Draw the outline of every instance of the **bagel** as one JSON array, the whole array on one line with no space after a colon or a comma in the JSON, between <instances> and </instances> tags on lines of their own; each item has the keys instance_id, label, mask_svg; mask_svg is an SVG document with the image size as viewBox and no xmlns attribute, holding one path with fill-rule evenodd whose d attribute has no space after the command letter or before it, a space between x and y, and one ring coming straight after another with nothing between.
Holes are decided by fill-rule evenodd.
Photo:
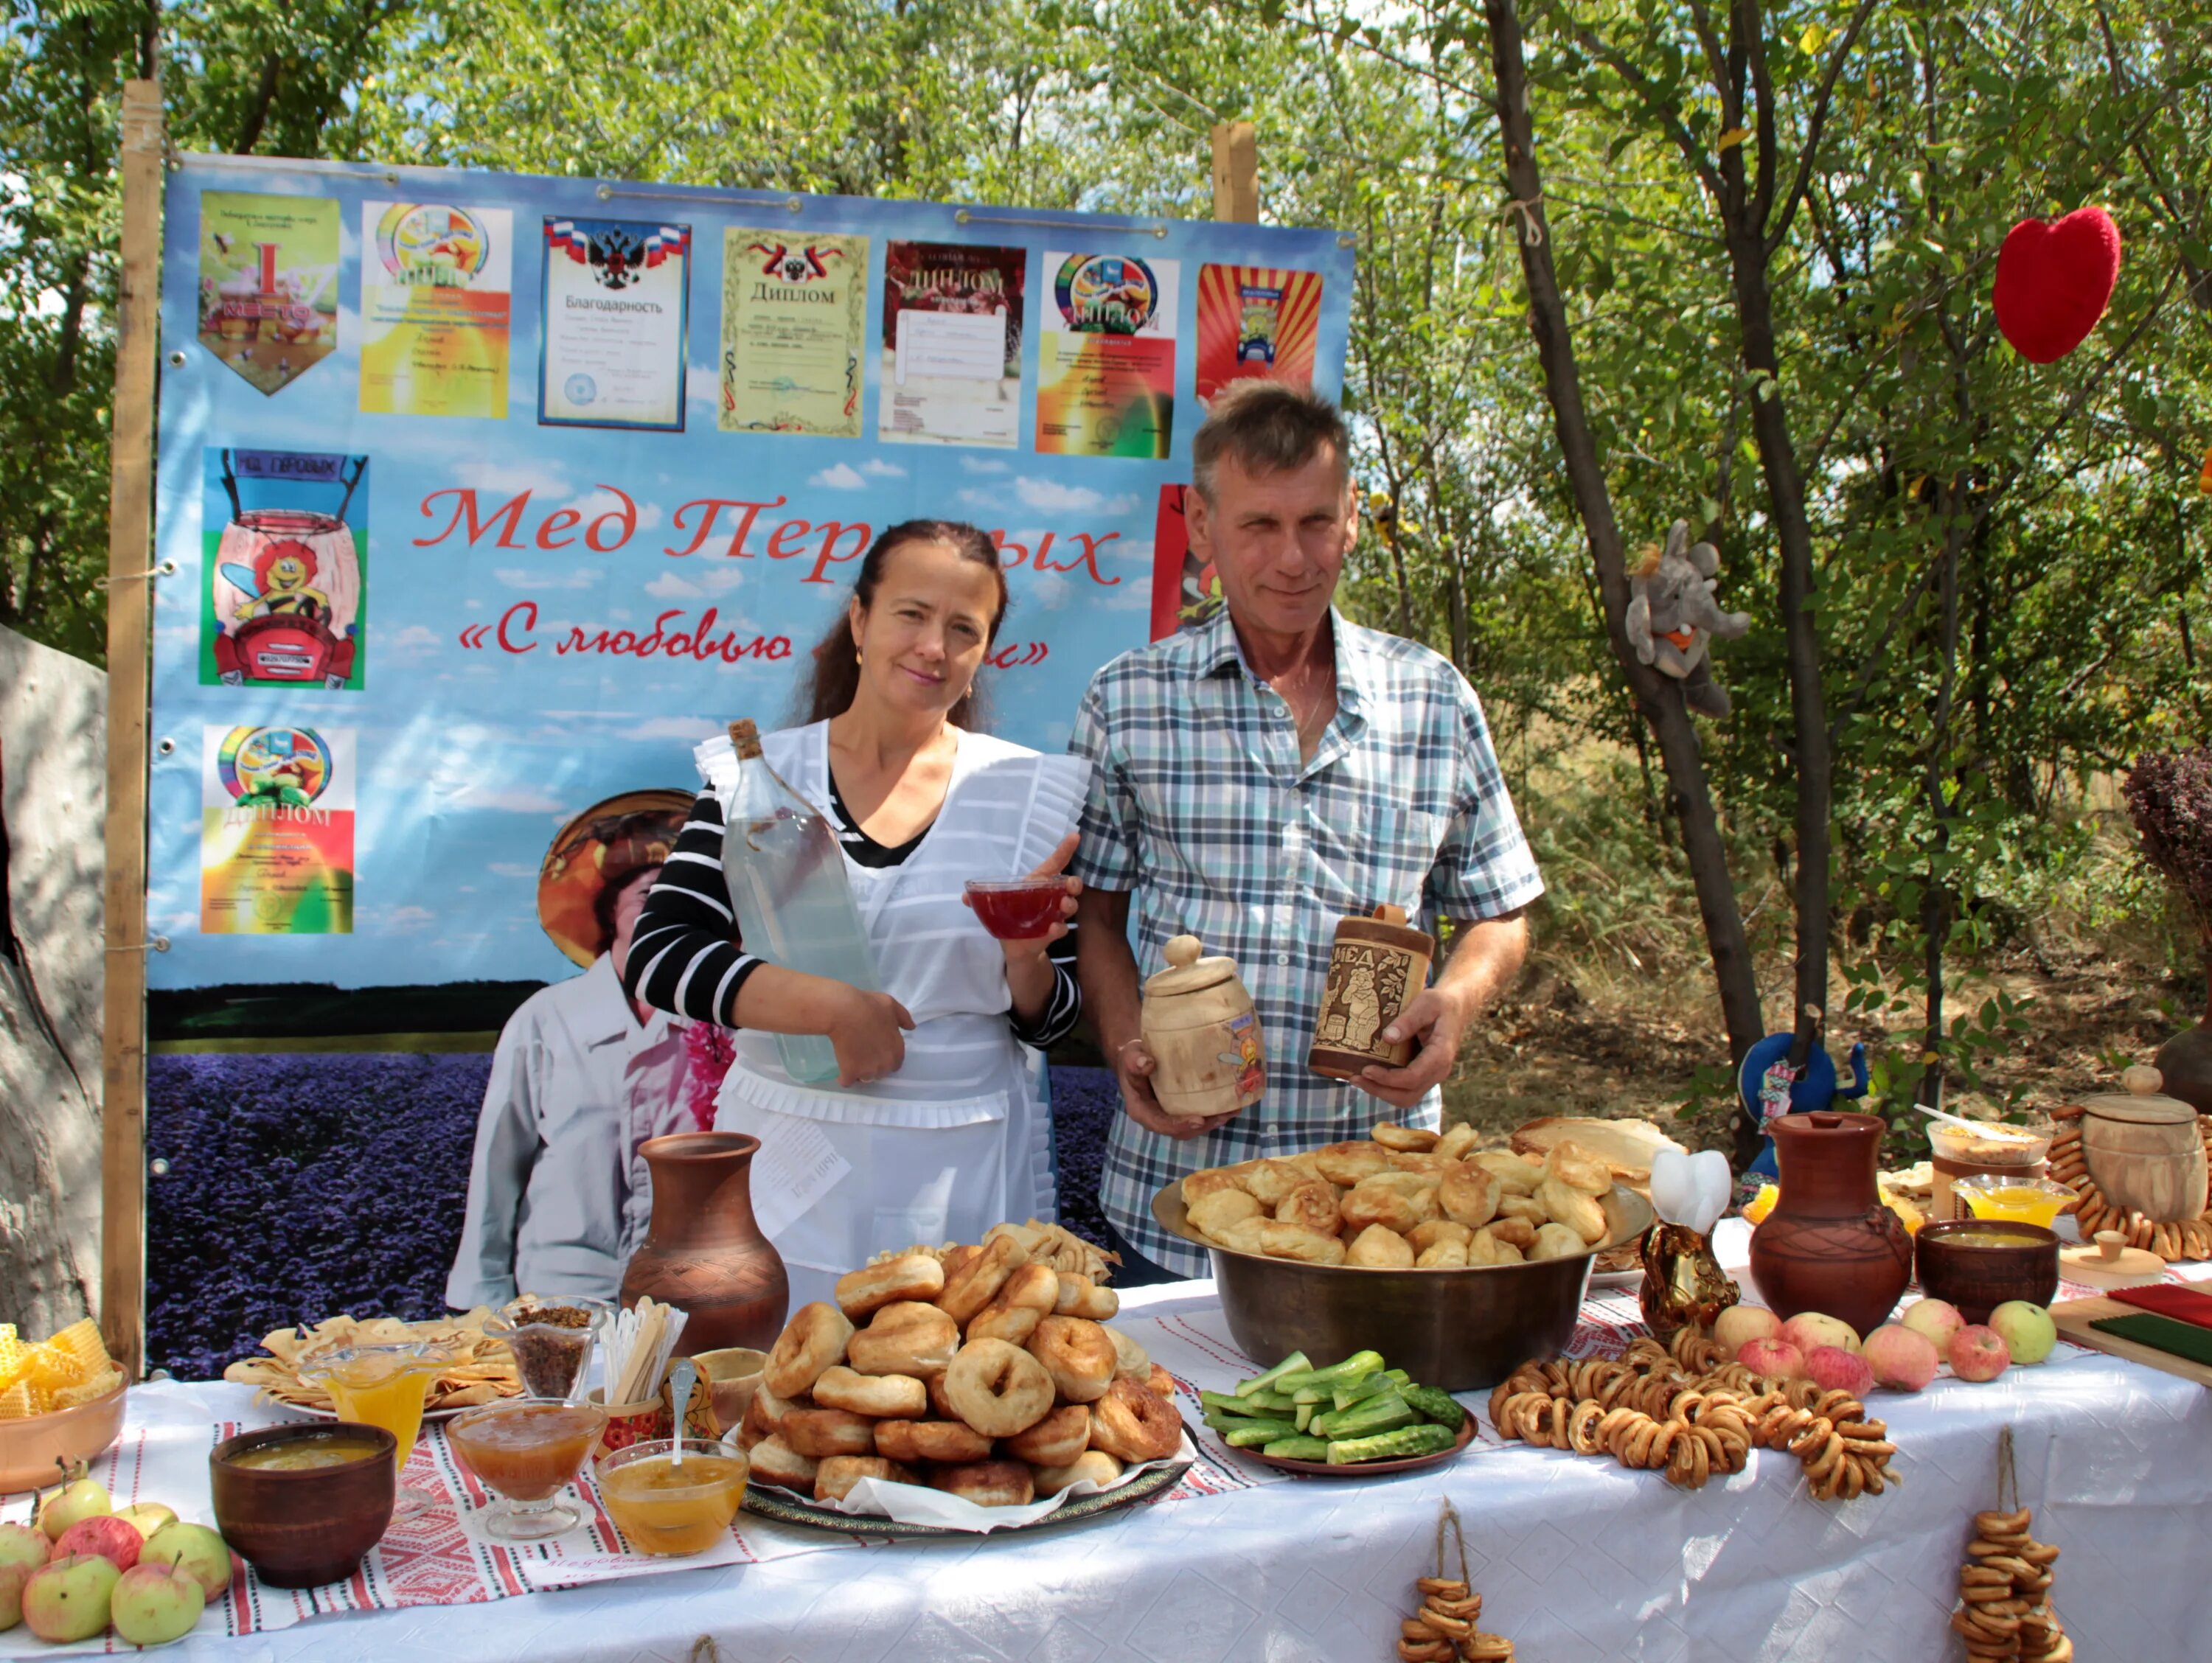
<instances>
[{"instance_id":1,"label":"bagel","mask_svg":"<svg viewBox=\"0 0 2212 1663\"><path fill-rule=\"evenodd\" d=\"M1531 1195L1544 1174L1540 1167L1510 1151L1481 1151L1468 1158L1491 1174L1497 1180L1503 1193L1510 1195Z\"/></svg>"},{"instance_id":2,"label":"bagel","mask_svg":"<svg viewBox=\"0 0 2212 1663\"><path fill-rule=\"evenodd\" d=\"M1298 1184L1285 1193L1274 1209L1275 1220L1332 1235L1338 1232L1341 1222L1337 1190L1327 1182L1307 1181Z\"/></svg>"},{"instance_id":3,"label":"bagel","mask_svg":"<svg viewBox=\"0 0 2212 1663\"><path fill-rule=\"evenodd\" d=\"M1313 1180L1306 1172L1285 1159L1272 1158L1255 1161L1243 1175L1243 1188L1257 1200L1263 1209L1272 1211L1278 1208L1284 1196L1294 1187Z\"/></svg>"},{"instance_id":4,"label":"bagel","mask_svg":"<svg viewBox=\"0 0 2212 1663\"><path fill-rule=\"evenodd\" d=\"M991 1302L968 1324L967 1338L999 1338L1018 1344L1025 1343L1042 1315L1053 1310L1058 1297L1058 1274L1051 1266L1036 1263L1018 1265Z\"/></svg>"},{"instance_id":5,"label":"bagel","mask_svg":"<svg viewBox=\"0 0 2212 1663\"><path fill-rule=\"evenodd\" d=\"M1504 1193L1500 1181L1490 1170L1473 1162L1458 1162L1443 1175L1438 1188L1438 1202L1445 1217L1468 1227L1478 1229L1497 1216Z\"/></svg>"},{"instance_id":6,"label":"bagel","mask_svg":"<svg viewBox=\"0 0 2212 1663\"><path fill-rule=\"evenodd\" d=\"M848 1363L854 1370L863 1375L901 1375L920 1378L940 1372L948 1365L961 1341L960 1329L951 1316L929 1302L899 1302L878 1308L866 1328L854 1334L847 1345Z\"/></svg>"},{"instance_id":7,"label":"bagel","mask_svg":"<svg viewBox=\"0 0 2212 1663\"><path fill-rule=\"evenodd\" d=\"M1432 1149L1440 1137L1437 1132L1401 1126L1395 1123L1382 1122L1372 1127L1370 1134L1372 1141L1389 1150L1417 1152L1425 1152Z\"/></svg>"},{"instance_id":8,"label":"bagel","mask_svg":"<svg viewBox=\"0 0 2212 1663\"><path fill-rule=\"evenodd\" d=\"M1531 1261L1577 1256L1587 1253L1589 1244L1572 1226L1556 1223L1547 1223L1536 1230L1534 1242L1524 1255Z\"/></svg>"},{"instance_id":9,"label":"bagel","mask_svg":"<svg viewBox=\"0 0 2212 1663\"><path fill-rule=\"evenodd\" d=\"M1030 1467L1020 1460L985 1460L940 1467L933 1473L929 1482L934 1488L983 1507L1027 1507L1035 1498L1034 1481Z\"/></svg>"},{"instance_id":10,"label":"bagel","mask_svg":"<svg viewBox=\"0 0 2212 1663\"><path fill-rule=\"evenodd\" d=\"M1419 1209L1415 1199L1397 1187L1364 1180L1344 1197L1339 1208L1343 1229L1356 1237L1370 1229L1379 1228L1388 1232L1401 1234L1437 1216L1432 1201L1425 1216Z\"/></svg>"},{"instance_id":11,"label":"bagel","mask_svg":"<svg viewBox=\"0 0 2212 1663\"><path fill-rule=\"evenodd\" d=\"M866 1375L842 1365L833 1365L817 1380L812 1394L816 1405L822 1409L841 1410L877 1418L912 1418L927 1411L927 1392L921 1379L901 1375Z\"/></svg>"},{"instance_id":12,"label":"bagel","mask_svg":"<svg viewBox=\"0 0 2212 1663\"><path fill-rule=\"evenodd\" d=\"M1574 1229L1584 1242L1594 1243L1603 1240L1609 1231L1603 1209L1594 1197L1571 1187L1558 1177L1546 1179L1539 1186L1535 1198L1545 1208L1552 1221Z\"/></svg>"},{"instance_id":13,"label":"bagel","mask_svg":"<svg viewBox=\"0 0 2212 1663\"><path fill-rule=\"evenodd\" d=\"M768 1437L754 1444L749 1452L750 1478L758 1482L787 1488L805 1493L811 1490L817 1474L818 1462L792 1449L779 1438Z\"/></svg>"},{"instance_id":14,"label":"bagel","mask_svg":"<svg viewBox=\"0 0 2212 1663\"><path fill-rule=\"evenodd\" d=\"M837 1305L848 1318L857 1323L880 1308L897 1302L927 1302L935 1299L945 1287L945 1273L943 1265L933 1256L919 1252L864 1266L837 1278L834 1290Z\"/></svg>"},{"instance_id":15,"label":"bagel","mask_svg":"<svg viewBox=\"0 0 2212 1663\"><path fill-rule=\"evenodd\" d=\"M977 1255L948 1277L944 1290L934 1302L963 1327L994 1297L1019 1263L1026 1257L1013 1239L1002 1236L987 1244Z\"/></svg>"},{"instance_id":16,"label":"bagel","mask_svg":"<svg viewBox=\"0 0 2212 1663\"><path fill-rule=\"evenodd\" d=\"M1110 1486L1121 1478L1124 1467L1120 1460L1102 1450L1089 1450L1067 1465L1050 1467L1040 1466L1033 1472L1036 1493L1041 1496L1056 1495L1079 1483L1089 1482L1102 1489Z\"/></svg>"},{"instance_id":17,"label":"bagel","mask_svg":"<svg viewBox=\"0 0 2212 1663\"><path fill-rule=\"evenodd\" d=\"M1414 1265L1417 1257L1405 1236L1381 1224L1370 1224L1349 1244L1344 1261L1346 1265L1370 1268L1409 1268Z\"/></svg>"},{"instance_id":18,"label":"bagel","mask_svg":"<svg viewBox=\"0 0 2212 1663\"><path fill-rule=\"evenodd\" d=\"M1182 1435L1182 1423L1171 1404L1147 1387L1129 1380L1117 1380L1092 1408L1091 1447L1133 1464L1164 1459L1177 1452Z\"/></svg>"},{"instance_id":19,"label":"bagel","mask_svg":"<svg viewBox=\"0 0 2212 1663\"><path fill-rule=\"evenodd\" d=\"M1541 1168L1542 1174L1587 1195L1603 1195L1612 1186L1612 1170L1608 1163L1586 1149L1571 1141L1563 1141L1553 1146L1547 1155Z\"/></svg>"},{"instance_id":20,"label":"bagel","mask_svg":"<svg viewBox=\"0 0 2212 1663\"><path fill-rule=\"evenodd\" d=\"M779 1436L795 1453L818 1460L831 1457L872 1454L874 1450L873 1419L848 1411L830 1408L793 1409L785 1416Z\"/></svg>"},{"instance_id":21,"label":"bagel","mask_svg":"<svg viewBox=\"0 0 2212 1663\"><path fill-rule=\"evenodd\" d=\"M778 1434L783 1418L793 1405L778 1397L763 1384L757 1388L740 1423L739 1442L740 1449L750 1449L759 1442Z\"/></svg>"},{"instance_id":22,"label":"bagel","mask_svg":"<svg viewBox=\"0 0 2212 1663\"><path fill-rule=\"evenodd\" d=\"M878 1456L848 1456L827 1458L819 1464L814 1480L814 1499L817 1502L842 1501L860 1480L865 1478L907 1484L919 1483L918 1476L906 1466Z\"/></svg>"},{"instance_id":23,"label":"bagel","mask_svg":"<svg viewBox=\"0 0 2212 1663\"><path fill-rule=\"evenodd\" d=\"M904 1463L977 1461L989 1458L993 1441L957 1420L889 1419L878 1422L875 1428L876 1451L890 1459Z\"/></svg>"},{"instance_id":24,"label":"bagel","mask_svg":"<svg viewBox=\"0 0 2212 1663\"><path fill-rule=\"evenodd\" d=\"M1103 1395L1115 1375L1120 1356L1110 1335L1099 1323L1084 1318L1054 1315L1041 1320L1026 1350L1046 1369L1059 1396L1074 1403L1089 1403Z\"/></svg>"},{"instance_id":25,"label":"bagel","mask_svg":"<svg viewBox=\"0 0 2212 1663\"><path fill-rule=\"evenodd\" d=\"M957 1421L960 1418L944 1391L944 1371L925 1378L925 1383L928 1392L932 1416L935 1418Z\"/></svg>"},{"instance_id":26,"label":"bagel","mask_svg":"<svg viewBox=\"0 0 2212 1663\"><path fill-rule=\"evenodd\" d=\"M1322 1177L1331 1183L1347 1187L1355 1186L1367 1176L1390 1169L1389 1151L1368 1139L1329 1145L1314 1152L1315 1160Z\"/></svg>"},{"instance_id":27,"label":"bagel","mask_svg":"<svg viewBox=\"0 0 2212 1663\"><path fill-rule=\"evenodd\" d=\"M1176 1379L1158 1363L1153 1363L1146 1382L1149 1388L1165 1400L1172 1403L1177 1390Z\"/></svg>"},{"instance_id":28,"label":"bagel","mask_svg":"<svg viewBox=\"0 0 2212 1663\"><path fill-rule=\"evenodd\" d=\"M1089 1278L1064 1272L1058 1273L1059 1294L1053 1310L1058 1314L1078 1316L1101 1322L1118 1314L1119 1296L1113 1290L1096 1285Z\"/></svg>"},{"instance_id":29,"label":"bagel","mask_svg":"<svg viewBox=\"0 0 2212 1663\"><path fill-rule=\"evenodd\" d=\"M1214 1234L1218 1228L1262 1214L1261 1202L1243 1189L1224 1189L1202 1195L1188 1207L1187 1217L1193 1226L1208 1234Z\"/></svg>"},{"instance_id":30,"label":"bagel","mask_svg":"<svg viewBox=\"0 0 2212 1663\"><path fill-rule=\"evenodd\" d=\"M1152 1364L1149 1355L1141 1344L1127 1334L1109 1326L1102 1325L1115 1349L1117 1356L1116 1373L1118 1376L1141 1380L1148 1379Z\"/></svg>"},{"instance_id":31,"label":"bagel","mask_svg":"<svg viewBox=\"0 0 2212 1663\"><path fill-rule=\"evenodd\" d=\"M1004 1341L988 1338L967 1342L943 1375L943 1392L956 1417L987 1437L1011 1437L1041 1421L1053 1408L1054 1388L1052 1376L1030 1352Z\"/></svg>"},{"instance_id":32,"label":"bagel","mask_svg":"<svg viewBox=\"0 0 2212 1663\"><path fill-rule=\"evenodd\" d=\"M1267 1256L1322 1265L1341 1265L1346 1256L1346 1244L1339 1238L1292 1224L1272 1223L1263 1227L1260 1250Z\"/></svg>"},{"instance_id":33,"label":"bagel","mask_svg":"<svg viewBox=\"0 0 2212 1663\"><path fill-rule=\"evenodd\" d=\"M966 1332L967 1339L998 1338L1017 1344L1025 1344L1040 1320L1041 1313L1027 1307L1006 1307L994 1302L969 1321Z\"/></svg>"},{"instance_id":34,"label":"bagel","mask_svg":"<svg viewBox=\"0 0 2212 1663\"><path fill-rule=\"evenodd\" d=\"M937 1253L943 1272L948 1280L959 1270L976 1257L981 1251L981 1246L972 1244L957 1244L948 1246Z\"/></svg>"},{"instance_id":35,"label":"bagel","mask_svg":"<svg viewBox=\"0 0 2212 1663\"><path fill-rule=\"evenodd\" d=\"M771 1350L763 1369L763 1384L782 1399L797 1399L810 1391L815 1380L828 1368L844 1360L854 1326L834 1306L816 1301L802 1307L791 1318Z\"/></svg>"},{"instance_id":36,"label":"bagel","mask_svg":"<svg viewBox=\"0 0 2212 1663\"><path fill-rule=\"evenodd\" d=\"M1447 1218L1420 1224L1408 1234L1409 1243L1418 1254L1441 1242L1452 1242L1465 1247L1471 1241L1474 1232L1468 1225Z\"/></svg>"},{"instance_id":37,"label":"bagel","mask_svg":"<svg viewBox=\"0 0 2212 1663\"><path fill-rule=\"evenodd\" d=\"M1032 1427L1006 1441L1006 1454L1046 1467L1073 1463L1090 1444L1091 1411L1084 1404L1067 1404L1054 1410Z\"/></svg>"}]
</instances>

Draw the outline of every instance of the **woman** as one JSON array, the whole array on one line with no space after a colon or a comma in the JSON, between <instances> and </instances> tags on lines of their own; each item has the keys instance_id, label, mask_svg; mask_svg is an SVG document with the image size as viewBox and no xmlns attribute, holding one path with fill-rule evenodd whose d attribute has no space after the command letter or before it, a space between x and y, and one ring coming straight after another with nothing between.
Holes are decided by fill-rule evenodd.
<instances>
[{"instance_id":1,"label":"woman","mask_svg":"<svg viewBox=\"0 0 2212 1663\"><path fill-rule=\"evenodd\" d=\"M992 1223L1050 1213L1049 1116L1032 1096L1021 1041L1042 1048L1069 1031L1079 1010L1073 970L1046 950L1066 933L1079 884L1068 878L1060 922L1039 940L996 942L963 907L966 879L1059 874L1072 854L1090 766L1080 759L1041 756L972 731L975 677L1007 609L1006 579L990 538L966 524L915 520L885 530L863 559L846 616L822 644L803 701L808 723L765 737L763 760L805 799L830 811L885 992L872 992L763 962L740 950L724 877L722 801L738 764L726 739L699 748L704 790L639 922L626 984L648 1004L737 1029L736 1054L718 1098L716 1128L759 1136L764 1147L756 1199L791 1274L793 1305L829 1296L833 1278L886 1249L954 1238L974 1241ZM795 1083L780 1065L775 1034L826 1035L836 1053L841 1075L836 1089ZM778 1173L837 1171L835 1181L787 1222L791 1194L771 1193Z\"/></svg>"}]
</instances>

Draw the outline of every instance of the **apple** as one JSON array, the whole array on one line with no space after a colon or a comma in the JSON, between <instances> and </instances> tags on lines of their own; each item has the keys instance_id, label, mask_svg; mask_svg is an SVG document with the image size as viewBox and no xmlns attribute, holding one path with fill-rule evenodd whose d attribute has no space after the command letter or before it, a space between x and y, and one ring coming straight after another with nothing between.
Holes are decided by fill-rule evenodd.
<instances>
[{"instance_id":1,"label":"apple","mask_svg":"<svg viewBox=\"0 0 2212 1663\"><path fill-rule=\"evenodd\" d=\"M52 1544L43 1532L32 1526L8 1522L0 1524L0 1566L20 1565L33 1570L52 1557Z\"/></svg>"},{"instance_id":2,"label":"apple","mask_svg":"<svg viewBox=\"0 0 2212 1663\"><path fill-rule=\"evenodd\" d=\"M1817 1312L1803 1312L1783 1323L1778 1338L1806 1354L1820 1346L1832 1346L1856 1354L1862 1348L1856 1332L1841 1320Z\"/></svg>"},{"instance_id":3,"label":"apple","mask_svg":"<svg viewBox=\"0 0 2212 1663\"><path fill-rule=\"evenodd\" d=\"M1864 1342L1863 1354L1876 1381L1882 1386L1916 1392L1924 1388L1934 1378L1942 1357L1935 1343L1923 1333L1898 1323L1878 1327Z\"/></svg>"},{"instance_id":4,"label":"apple","mask_svg":"<svg viewBox=\"0 0 2212 1663\"><path fill-rule=\"evenodd\" d=\"M1966 1325L1963 1314L1954 1305L1939 1299L1923 1298L1906 1308L1899 1319L1902 1326L1929 1338L1941 1352L1947 1350L1953 1335Z\"/></svg>"},{"instance_id":5,"label":"apple","mask_svg":"<svg viewBox=\"0 0 2212 1663\"><path fill-rule=\"evenodd\" d=\"M2004 1338L1984 1325L1967 1325L1959 1329L1952 1337L1948 1355L1955 1375L1968 1381L1981 1382L1993 1380L2004 1372L2012 1359Z\"/></svg>"},{"instance_id":6,"label":"apple","mask_svg":"<svg viewBox=\"0 0 2212 1663\"><path fill-rule=\"evenodd\" d=\"M180 1522L164 1526L147 1541L140 1557L141 1564L177 1565L194 1577L208 1600L217 1599L228 1588L232 1576L232 1556L228 1544L217 1531L207 1526Z\"/></svg>"},{"instance_id":7,"label":"apple","mask_svg":"<svg viewBox=\"0 0 2212 1663\"><path fill-rule=\"evenodd\" d=\"M22 1615L21 1600L23 1588L38 1567L18 1563L0 1564L0 1632L11 1629L21 1622Z\"/></svg>"},{"instance_id":8,"label":"apple","mask_svg":"<svg viewBox=\"0 0 2212 1663\"><path fill-rule=\"evenodd\" d=\"M1778 1338L1748 1340L1741 1347L1735 1360L1756 1375L1771 1380L1785 1381L1804 1375L1804 1356L1797 1347Z\"/></svg>"},{"instance_id":9,"label":"apple","mask_svg":"<svg viewBox=\"0 0 2212 1663\"><path fill-rule=\"evenodd\" d=\"M1735 1359L1743 1344L1753 1339L1771 1339L1779 1332L1782 1323L1771 1310L1763 1307L1739 1304L1723 1309L1716 1321L1712 1337L1725 1359Z\"/></svg>"},{"instance_id":10,"label":"apple","mask_svg":"<svg viewBox=\"0 0 2212 1663\"><path fill-rule=\"evenodd\" d=\"M112 1593L121 1575L111 1560L96 1554L58 1557L33 1573L22 1589L22 1617L33 1634L44 1641L66 1643L88 1639L105 1630L110 1621Z\"/></svg>"},{"instance_id":11,"label":"apple","mask_svg":"<svg viewBox=\"0 0 2212 1663\"><path fill-rule=\"evenodd\" d=\"M2047 1308L2027 1301L2008 1301L1995 1308L1987 1325L2004 1340L2014 1363L2024 1365L2039 1364L2050 1356L2058 1339L2054 1322Z\"/></svg>"},{"instance_id":12,"label":"apple","mask_svg":"<svg viewBox=\"0 0 2212 1663\"><path fill-rule=\"evenodd\" d=\"M130 1523L112 1514L100 1514L81 1520L66 1530L54 1545L54 1556L96 1553L112 1559L119 1571L128 1570L138 1562L145 1540Z\"/></svg>"},{"instance_id":13,"label":"apple","mask_svg":"<svg viewBox=\"0 0 2212 1663\"><path fill-rule=\"evenodd\" d=\"M83 1518L110 1514L112 1510L112 1498L104 1486L86 1476L84 1465L79 1462L53 1494L44 1498L38 1510L38 1525L51 1540L57 1541L66 1529Z\"/></svg>"},{"instance_id":14,"label":"apple","mask_svg":"<svg viewBox=\"0 0 2212 1663\"><path fill-rule=\"evenodd\" d=\"M161 1502L137 1502L118 1511L115 1515L131 1524L143 1539L149 1538L161 1527L177 1521L178 1514L171 1508Z\"/></svg>"},{"instance_id":15,"label":"apple","mask_svg":"<svg viewBox=\"0 0 2212 1663\"><path fill-rule=\"evenodd\" d=\"M111 1617L117 1638L141 1647L169 1643L191 1632L205 1608L206 1598L198 1582L179 1566L141 1565L122 1575L111 1599Z\"/></svg>"},{"instance_id":16,"label":"apple","mask_svg":"<svg viewBox=\"0 0 2212 1663\"><path fill-rule=\"evenodd\" d=\"M1875 1381L1872 1372L1863 1356L1837 1346L1823 1345L1815 1347L1805 1354L1805 1371L1823 1391L1843 1390L1861 1399L1872 1389Z\"/></svg>"}]
</instances>

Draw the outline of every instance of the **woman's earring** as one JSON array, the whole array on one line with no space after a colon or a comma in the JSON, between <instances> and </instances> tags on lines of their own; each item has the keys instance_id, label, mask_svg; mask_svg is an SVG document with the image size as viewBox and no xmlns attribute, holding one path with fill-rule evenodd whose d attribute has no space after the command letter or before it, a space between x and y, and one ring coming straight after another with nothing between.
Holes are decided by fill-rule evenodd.
<instances>
[{"instance_id":1,"label":"woman's earring","mask_svg":"<svg viewBox=\"0 0 2212 1663\"><path fill-rule=\"evenodd\" d=\"M863 652L856 646L854 657L856 667L864 664L865 660Z\"/></svg>"}]
</instances>

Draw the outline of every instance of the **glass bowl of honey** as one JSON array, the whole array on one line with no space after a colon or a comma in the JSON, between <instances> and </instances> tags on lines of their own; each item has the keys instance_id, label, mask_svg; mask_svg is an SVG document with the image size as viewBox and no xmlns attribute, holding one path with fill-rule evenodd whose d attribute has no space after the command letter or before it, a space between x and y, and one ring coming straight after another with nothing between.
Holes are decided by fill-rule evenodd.
<instances>
[{"instance_id":1,"label":"glass bowl of honey","mask_svg":"<svg viewBox=\"0 0 2212 1663\"><path fill-rule=\"evenodd\" d=\"M603 1503L634 1551L651 1556L683 1557L704 1552L726 1534L743 1498L749 1474L748 1459L731 1443L686 1441L679 1460L672 1441L653 1439L611 1453L597 1467L595 1474Z\"/></svg>"},{"instance_id":2,"label":"glass bowl of honey","mask_svg":"<svg viewBox=\"0 0 2212 1663\"><path fill-rule=\"evenodd\" d=\"M1989 1174L1953 1180L1953 1194L1963 1202L1973 1219L2018 1221L2051 1229L2062 1211L2076 1199L2070 1187L2042 1177Z\"/></svg>"},{"instance_id":3,"label":"glass bowl of honey","mask_svg":"<svg viewBox=\"0 0 2212 1663\"><path fill-rule=\"evenodd\" d=\"M482 1524L486 1535L508 1541L538 1540L574 1529L582 1520L577 1510L554 1498L579 1475L605 1431L608 1415L597 1405L537 1398L515 1398L471 1408L455 1418L445 1429L449 1446L466 1469L501 1498L485 1512Z\"/></svg>"}]
</instances>

